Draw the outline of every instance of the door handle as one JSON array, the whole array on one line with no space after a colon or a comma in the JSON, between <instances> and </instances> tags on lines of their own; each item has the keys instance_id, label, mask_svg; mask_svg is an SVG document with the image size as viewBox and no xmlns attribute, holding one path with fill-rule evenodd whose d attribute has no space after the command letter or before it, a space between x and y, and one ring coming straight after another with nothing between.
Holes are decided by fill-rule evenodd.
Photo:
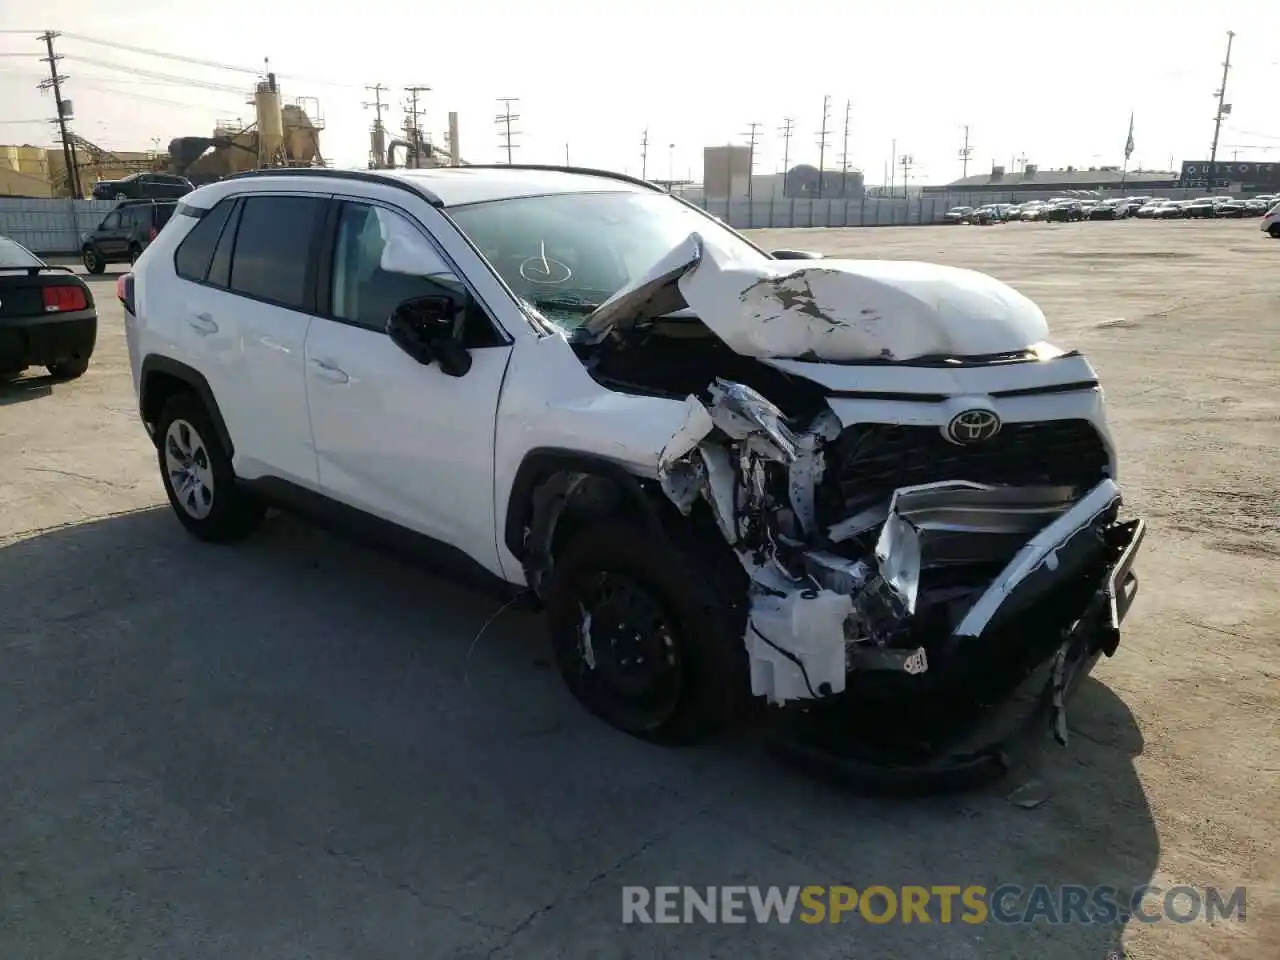
<instances>
[{"instance_id":1,"label":"door handle","mask_svg":"<svg viewBox=\"0 0 1280 960\"><path fill-rule=\"evenodd\" d=\"M187 317L189 325L199 333L203 335L212 334L218 332L218 325L210 314L206 313L202 313Z\"/></svg>"},{"instance_id":2,"label":"door handle","mask_svg":"<svg viewBox=\"0 0 1280 960\"><path fill-rule=\"evenodd\" d=\"M349 377L346 372L335 366L322 360L317 359L313 359L309 362L317 371L320 376L335 383L345 383L349 382Z\"/></svg>"}]
</instances>

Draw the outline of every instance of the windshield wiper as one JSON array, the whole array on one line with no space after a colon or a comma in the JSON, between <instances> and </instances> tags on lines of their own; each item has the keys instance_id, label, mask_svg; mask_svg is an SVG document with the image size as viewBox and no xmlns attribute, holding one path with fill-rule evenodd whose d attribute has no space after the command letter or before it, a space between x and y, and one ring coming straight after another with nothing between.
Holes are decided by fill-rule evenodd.
<instances>
[{"instance_id":1,"label":"windshield wiper","mask_svg":"<svg viewBox=\"0 0 1280 960\"><path fill-rule=\"evenodd\" d=\"M534 306L540 309L551 309L569 312L591 313L601 305L583 298L568 296L541 298L533 300Z\"/></svg>"}]
</instances>

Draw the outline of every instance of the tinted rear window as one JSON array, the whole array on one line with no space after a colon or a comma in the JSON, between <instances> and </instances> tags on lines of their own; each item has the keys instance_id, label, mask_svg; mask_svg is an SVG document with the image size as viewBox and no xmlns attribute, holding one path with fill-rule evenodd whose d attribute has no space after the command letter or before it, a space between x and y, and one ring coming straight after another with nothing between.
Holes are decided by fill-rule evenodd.
<instances>
[{"instance_id":1,"label":"tinted rear window","mask_svg":"<svg viewBox=\"0 0 1280 960\"><path fill-rule=\"evenodd\" d=\"M0 267L16 267L20 268L38 266L44 266L41 261L19 244L5 237L0 237Z\"/></svg>"},{"instance_id":2,"label":"tinted rear window","mask_svg":"<svg viewBox=\"0 0 1280 960\"><path fill-rule=\"evenodd\" d=\"M205 279L214 250L235 202L234 197L223 200L204 215L178 246L175 256L175 268L178 275L186 279L201 282Z\"/></svg>"},{"instance_id":3,"label":"tinted rear window","mask_svg":"<svg viewBox=\"0 0 1280 960\"><path fill-rule=\"evenodd\" d=\"M300 197L251 196L244 200L232 262L230 289L238 293L301 310L309 309L306 282L309 257L325 202L320 198Z\"/></svg>"}]
</instances>

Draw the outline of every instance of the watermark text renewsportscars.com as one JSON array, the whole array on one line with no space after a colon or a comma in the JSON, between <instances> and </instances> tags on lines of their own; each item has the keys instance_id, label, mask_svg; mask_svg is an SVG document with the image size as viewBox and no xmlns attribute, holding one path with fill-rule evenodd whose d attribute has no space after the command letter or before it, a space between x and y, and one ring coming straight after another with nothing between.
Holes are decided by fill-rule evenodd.
<instances>
[{"instance_id":1,"label":"watermark text renewsportscars.com","mask_svg":"<svg viewBox=\"0 0 1280 960\"><path fill-rule=\"evenodd\" d=\"M692 924L697 923L817 924L848 922L922 924L1032 924L1102 924L1246 920L1246 888L1207 887L1142 885L1131 890L1110 886L1036 885L1028 887L1006 884L990 888L978 885L837 886L623 886L622 891L622 919L624 923Z\"/></svg>"}]
</instances>

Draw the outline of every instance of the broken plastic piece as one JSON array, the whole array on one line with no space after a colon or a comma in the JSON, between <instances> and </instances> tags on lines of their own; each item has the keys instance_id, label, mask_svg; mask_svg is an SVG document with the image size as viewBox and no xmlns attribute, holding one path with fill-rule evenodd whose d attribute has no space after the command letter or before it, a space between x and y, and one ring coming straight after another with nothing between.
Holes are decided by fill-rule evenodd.
<instances>
[{"instance_id":1,"label":"broken plastic piece","mask_svg":"<svg viewBox=\"0 0 1280 960\"><path fill-rule=\"evenodd\" d=\"M852 598L826 590L794 590L785 596L760 595L753 598L746 641L750 662L752 692L776 704L798 699L811 699L843 692L847 670L842 625L852 610Z\"/></svg>"}]
</instances>

